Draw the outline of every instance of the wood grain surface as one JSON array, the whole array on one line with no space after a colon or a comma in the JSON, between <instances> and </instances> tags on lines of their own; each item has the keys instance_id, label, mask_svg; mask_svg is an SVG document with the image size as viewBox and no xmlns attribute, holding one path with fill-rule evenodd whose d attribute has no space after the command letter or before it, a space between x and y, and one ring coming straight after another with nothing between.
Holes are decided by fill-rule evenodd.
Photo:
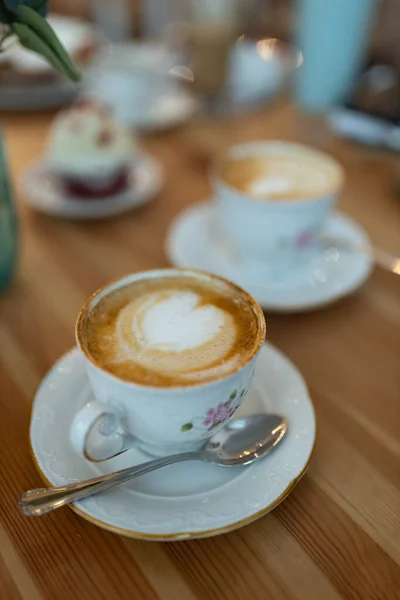
<instances>
[{"instance_id":1,"label":"wood grain surface","mask_svg":"<svg viewBox=\"0 0 400 600\"><path fill-rule=\"evenodd\" d=\"M28 434L30 409L36 386L55 360L74 344L74 323L80 305L95 288L127 272L167 265L162 243L172 218L184 207L211 193L206 171L216 152L235 142L263 138L300 139L304 134L298 115L283 102L254 115L211 120L201 117L182 129L146 137L142 143L162 161L166 177L164 189L151 205L123 217L100 223L76 223L49 218L32 212L18 195L22 240L20 267L15 282L0 298L0 596L2 600L136 599L153 600L263 599L314 600L394 600L400 597L400 345L400 278L377 269L362 290L334 306L308 314L287 316L267 315L267 338L296 363L308 382L317 412L319 432L315 455L307 474L284 503L270 514L243 529L212 539L162 544L125 539L91 525L66 508L40 519L24 519L16 508L19 492L42 484L29 455ZM339 207L358 220L377 245L400 255L400 201L392 192L394 164L391 156L333 139L328 148L344 165L348 179ZM41 155L51 115L2 115L15 185L26 166Z\"/></svg>"}]
</instances>

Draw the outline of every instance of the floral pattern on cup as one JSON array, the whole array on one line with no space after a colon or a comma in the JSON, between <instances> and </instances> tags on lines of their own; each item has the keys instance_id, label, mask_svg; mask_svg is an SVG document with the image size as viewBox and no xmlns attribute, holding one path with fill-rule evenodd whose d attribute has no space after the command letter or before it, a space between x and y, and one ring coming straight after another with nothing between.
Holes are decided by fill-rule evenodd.
<instances>
[{"instance_id":1,"label":"floral pattern on cup","mask_svg":"<svg viewBox=\"0 0 400 600\"><path fill-rule=\"evenodd\" d=\"M303 248L309 245L313 241L314 237L314 233L311 231L303 231L302 233L297 236L295 240L295 244L296 248Z\"/></svg>"},{"instance_id":2,"label":"floral pattern on cup","mask_svg":"<svg viewBox=\"0 0 400 600\"><path fill-rule=\"evenodd\" d=\"M202 426L207 428L207 431L211 432L214 429L227 422L231 418L238 408L241 403L243 396L247 393L247 388L240 391L234 390L231 394L227 401L219 403L217 407L208 409L206 414L202 421ZM188 422L181 426L181 431L184 432L190 431L194 426L192 422Z\"/></svg>"},{"instance_id":3,"label":"floral pattern on cup","mask_svg":"<svg viewBox=\"0 0 400 600\"><path fill-rule=\"evenodd\" d=\"M311 244L315 238L315 231L305 230L300 233L293 239L292 238L284 237L279 239L278 243L281 248L286 248L293 247L296 249L301 249L305 248Z\"/></svg>"}]
</instances>

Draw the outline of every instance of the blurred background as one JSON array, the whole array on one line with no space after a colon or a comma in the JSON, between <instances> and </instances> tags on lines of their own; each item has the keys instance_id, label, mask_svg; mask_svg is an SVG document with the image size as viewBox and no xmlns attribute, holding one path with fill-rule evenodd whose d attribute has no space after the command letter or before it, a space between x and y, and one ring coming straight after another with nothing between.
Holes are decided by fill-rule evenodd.
<instances>
[{"instance_id":1,"label":"blurred background","mask_svg":"<svg viewBox=\"0 0 400 600\"><path fill-rule=\"evenodd\" d=\"M309 0L167 0L160 2L156 0L74 0L68 3L54 0L50 4L51 22L74 58L84 71L85 77L79 93L95 92L113 104L118 116L140 125L141 116L132 114L132 99L137 102L136 111L148 93L161 94L160 78L163 74L182 83L201 100L203 111L222 111L259 106L275 97L297 79L296 96L302 108L309 111L322 112L344 100L352 107L394 121L399 118L399 96L400 46L397 29L400 18L400 6L396 0L341 0L337 2ZM49 69L42 60L19 47L1 55L0 72L0 108L21 109L47 108L70 101L78 91L64 79ZM181 99L181 110L190 110ZM339 119L335 127L346 127ZM21 85L25 91L22 98Z\"/></svg>"},{"instance_id":2,"label":"blurred background","mask_svg":"<svg viewBox=\"0 0 400 600\"><path fill-rule=\"evenodd\" d=\"M399 191L400 109L400 40L398 33L400 6L398 0L140 0L52 0L48 18L84 76L78 86L51 68L44 60L14 43L0 54L0 117L8 141L2 151L4 172L6 159L12 168L16 191L21 190L20 213L29 218L25 208L71 219L109 217L140 205L146 197L160 193L167 218L161 221L159 239L166 235L170 220L181 208L208 193L206 174L216 155L233 143L272 137L299 141L342 156L334 140L343 137L368 149L384 150L379 160L385 162L385 186L395 193ZM102 101L122 128L132 132L133 145L155 155L156 160L135 171L154 183L144 182L140 191L134 186L135 199L115 201L114 208L96 203L84 206L67 202L48 173L35 171L33 181L26 170L35 159L47 163L53 147L49 143L57 111L90 100ZM10 197L6 210L15 216L3 226L13 233L3 235L2 268L7 282L16 264L17 233L15 201L4 191L3 196ZM132 215L131 227L138 227L141 219ZM171 163L174 155L177 160L173 177ZM161 169L168 176L162 188ZM176 198L166 200L175 186ZM184 180L179 194L179 172ZM191 168L200 179L190 178ZM179 164L179 147L183 157Z\"/></svg>"},{"instance_id":3,"label":"blurred background","mask_svg":"<svg viewBox=\"0 0 400 600\"><path fill-rule=\"evenodd\" d=\"M300 598L325 597L389 598L395 598L395 562L398 552L399 419L400 129L400 0L50 0L48 18L83 75L76 85L36 55L11 42L0 54L0 438L2 442L0 505L11 541L4 543L5 573L18 597L60 598L65 589L73 597L127 597L136 589L150 597L171 584L170 597L176 597L177 573L182 569L182 582L198 587L200 597L214 597L223 584L230 597L239 597L243 569L256 596L262 597L260 582L266 577L265 597L275 597L275 589ZM27 442L32 400L47 371L75 344L74 327L80 307L96 289L128 273L174 265L213 271L248 289L267 314L267 339L293 361L307 382L318 415L320 432L313 469L294 496L271 519L236 537L173 547L165 556L137 544L121 566L122 541L114 536L104 537L66 511L40 522L23 520L16 501L22 490L39 486ZM229 207L224 218L215 215L219 192L209 175L216 158L233 145L262 140L296 141L327 152L343 168L344 184L320 231L307 225L297 238L276 234L276 247L295 258L283 274L264 270L265 257L246 260L235 243L244 235L221 235L221 225L235 219L242 234L242 215ZM263 223L276 233L269 218L255 214L261 237L269 242ZM75 368L57 366L67 386L74 382ZM297 202L286 202L292 223L300 227ZM66 474L46 445L49 470ZM83 401L88 385L75 385L67 391ZM143 584L146 564L150 565L148 589ZM246 226L247 239L254 240L254 227ZM248 199L251 206L277 206ZM310 430L304 427L299 437L305 440Z\"/></svg>"}]
</instances>

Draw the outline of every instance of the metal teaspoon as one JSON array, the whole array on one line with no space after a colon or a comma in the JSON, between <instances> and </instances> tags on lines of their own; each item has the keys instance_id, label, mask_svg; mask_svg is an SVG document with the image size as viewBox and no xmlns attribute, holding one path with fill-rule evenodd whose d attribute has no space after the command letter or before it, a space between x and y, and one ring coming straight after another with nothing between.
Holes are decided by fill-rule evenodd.
<instances>
[{"instance_id":1,"label":"metal teaspoon","mask_svg":"<svg viewBox=\"0 0 400 600\"><path fill-rule=\"evenodd\" d=\"M227 467L247 465L264 456L282 440L287 430L287 423L284 417L272 414L259 414L236 419L231 422L224 428L209 439L204 447L200 451L182 453L156 459L112 473L70 485L30 490L22 494L19 501L19 507L26 516L40 516L68 504L109 489L136 477L174 463L190 460L198 460Z\"/></svg>"},{"instance_id":2,"label":"metal teaspoon","mask_svg":"<svg viewBox=\"0 0 400 600\"><path fill-rule=\"evenodd\" d=\"M368 243L355 243L350 240L343 238L341 238L322 233L317 240L326 246L332 246L338 250L342 250L347 252L369 256L375 264L383 269L391 272L400 276L400 258L376 247Z\"/></svg>"}]
</instances>

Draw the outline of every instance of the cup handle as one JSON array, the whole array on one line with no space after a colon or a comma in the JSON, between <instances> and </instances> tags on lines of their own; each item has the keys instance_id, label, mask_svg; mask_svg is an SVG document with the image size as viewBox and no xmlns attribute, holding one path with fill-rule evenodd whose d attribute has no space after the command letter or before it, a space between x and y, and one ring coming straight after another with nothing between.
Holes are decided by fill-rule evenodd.
<instances>
[{"instance_id":1,"label":"cup handle","mask_svg":"<svg viewBox=\"0 0 400 600\"><path fill-rule=\"evenodd\" d=\"M98 401L94 401L85 405L75 416L72 423L70 431L70 441L76 453L88 460L94 462L100 462L114 457L126 451L133 446L134 441L133 437L125 433L121 425L121 420L117 410Z\"/></svg>"}]
</instances>

